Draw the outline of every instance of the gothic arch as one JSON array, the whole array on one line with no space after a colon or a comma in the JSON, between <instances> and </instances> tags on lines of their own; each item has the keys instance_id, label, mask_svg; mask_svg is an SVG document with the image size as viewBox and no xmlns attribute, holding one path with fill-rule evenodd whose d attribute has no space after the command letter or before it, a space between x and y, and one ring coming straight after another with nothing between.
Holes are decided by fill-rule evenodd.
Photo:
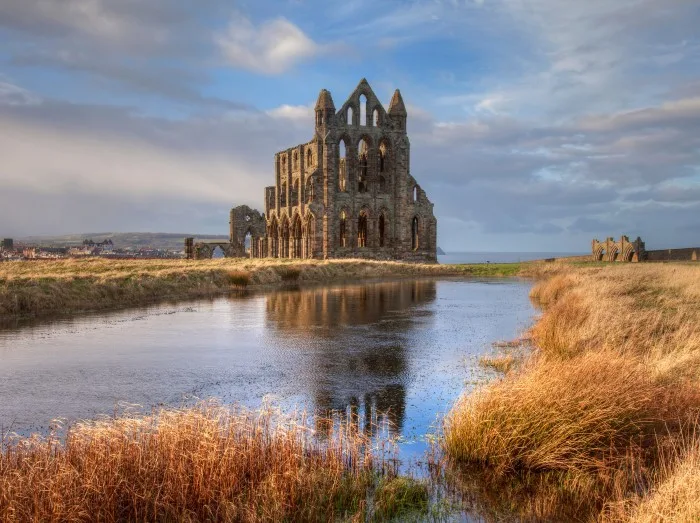
<instances>
[{"instance_id":1,"label":"gothic arch","mask_svg":"<svg viewBox=\"0 0 700 523\"><path fill-rule=\"evenodd\" d=\"M350 216L348 212L347 208L343 207L339 213L338 244L340 248L349 246L348 240L350 233Z\"/></svg>"},{"instance_id":2,"label":"gothic arch","mask_svg":"<svg viewBox=\"0 0 700 523\"><path fill-rule=\"evenodd\" d=\"M292 188L290 196L290 206L295 207L299 205L300 187L300 181L297 177L292 183Z\"/></svg>"},{"instance_id":3,"label":"gothic arch","mask_svg":"<svg viewBox=\"0 0 700 523\"><path fill-rule=\"evenodd\" d=\"M390 160L391 146L390 141L386 138L382 138L379 143L379 146L377 151L378 165L378 169L379 173L385 173L389 172L390 168Z\"/></svg>"},{"instance_id":4,"label":"gothic arch","mask_svg":"<svg viewBox=\"0 0 700 523\"><path fill-rule=\"evenodd\" d=\"M368 126L368 120L370 116L370 112L368 111L369 101L368 95L363 92L358 96L358 102L359 114L358 114L360 126Z\"/></svg>"},{"instance_id":5,"label":"gothic arch","mask_svg":"<svg viewBox=\"0 0 700 523\"><path fill-rule=\"evenodd\" d=\"M309 176L306 182L305 193L305 201L307 205L313 203L315 196L315 181L313 176Z\"/></svg>"},{"instance_id":6,"label":"gothic arch","mask_svg":"<svg viewBox=\"0 0 700 523\"><path fill-rule=\"evenodd\" d=\"M382 115L379 106L375 106L372 112L372 120L371 122L373 127L379 127L383 124Z\"/></svg>"},{"instance_id":7,"label":"gothic arch","mask_svg":"<svg viewBox=\"0 0 700 523\"><path fill-rule=\"evenodd\" d=\"M289 246L290 248L290 233L291 235L290 226L290 222L289 218L285 215L281 223L280 238L280 258L286 258L290 257Z\"/></svg>"},{"instance_id":8,"label":"gothic arch","mask_svg":"<svg viewBox=\"0 0 700 523\"><path fill-rule=\"evenodd\" d=\"M416 214L411 221L411 248L415 251L419 249L420 245L420 222L419 218Z\"/></svg>"},{"instance_id":9,"label":"gothic arch","mask_svg":"<svg viewBox=\"0 0 700 523\"><path fill-rule=\"evenodd\" d=\"M270 246L270 255L275 258L279 257L279 226L277 216L273 215L271 219L268 234L271 243Z\"/></svg>"},{"instance_id":10,"label":"gothic arch","mask_svg":"<svg viewBox=\"0 0 700 523\"><path fill-rule=\"evenodd\" d=\"M357 117L357 111L353 103L349 103L345 110L345 118L348 126L355 126L355 121Z\"/></svg>"},{"instance_id":11,"label":"gothic arch","mask_svg":"<svg viewBox=\"0 0 700 523\"><path fill-rule=\"evenodd\" d=\"M363 248L369 246L369 229L370 231L369 222L370 218L369 209L364 206L358 214L357 223L357 247Z\"/></svg>"},{"instance_id":12,"label":"gothic arch","mask_svg":"<svg viewBox=\"0 0 700 523\"><path fill-rule=\"evenodd\" d=\"M291 247L290 258L302 258L302 223L301 216L297 213L295 213L292 221L291 232Z\"/></svg>"},{"instance_id":13,"label":"gothic arch","mask_svg":"<svg viewBox=\"0 0 700 523\"><path fill-rule=\"evenodd\" d=\"M350 136L344 135L339 139L338 150L338 190L342 192L346 192L350 182L349 177L351 161L352 142Z\"/></svg>"},{"instance_id":14,"label":"gothic arch","mask_svg":"<svg viewBox=\"0 0 700 523\"><path fill-rule=\"evenodd\" d=\"M389 233L389 218L388 220L389 213L388 209L384 208L379 210L378 223L378 247L387 247L389 243L390 234Z\"/></svg>"},{"instance_id":15,"label":"gothic arch","mask_svg":"<svg viewBox=\"0 0 700 523\"><path fill-rule=\"evenodd\" d=\"M315 217L312 213L307 213L304 221L302 237L303 239L302 244L302 256L305 258L313 258L314 252L316 248L315 241L315 232L316 228Z\"/></svg>"},{"instance_id":16,"label":"gothic arch","mask_svg":"<svg viewBox=\"0 0 700 523\"><path fill-rule=\"evenodd\" d=\"M280 207L286 207L288 202L287 201L287 184L286 180L281 182L280 187L280 196L279 194Z\"/></svg>"}]
</instances>

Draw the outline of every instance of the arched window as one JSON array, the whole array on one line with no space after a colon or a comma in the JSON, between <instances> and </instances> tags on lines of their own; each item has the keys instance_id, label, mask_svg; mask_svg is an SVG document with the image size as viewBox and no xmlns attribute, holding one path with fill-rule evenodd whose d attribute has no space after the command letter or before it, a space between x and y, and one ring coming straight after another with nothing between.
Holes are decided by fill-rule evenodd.
<instances>
[{"instance_id":1,"label":"arched window","mask_svg":"<svg viewBox=\"0 0 700 523\"><path fill-rule=\"evenodd\" d=\"M367 245L368 221L368 217L366 211L361 211L358 220L358 228L357 247L366 247Z\"/></svg>"},{"instance_id":2,"label":"arched window","mask_svg":"<svg viewBox=\"0 0 700 523\"><path fill-rule=\"evenodd\" d=\"M289 249L290 229L289 220L285 217L282 228L282 233L280 255L281 258L289 258Z\"/></svg>"},{"instance_id":3,"label":"arched window","mask_svg":"<svg viewBox=\"0 0 700 523\"><path fill-rule=\"evenodd\" d=\"M376 107L373 113L373 126L377 127L380 126L381 122L380 121L380 111Z\"/></svg>"},{"instance_id":4,"label":"arched window","mask_svg":"<svg viewBox=\"0 0 700 523\"><path fill-rule=\"evenodd\" d=\"M365 95L361 95L359 99L360 108L359 113L359 125L363 126L367 126L367 99Z\"/></svg>"},{"instance_id":5,"label":"arched window","mask_svg":"<svg viewBox=\"0 0 700 523\"><path fill-rule=\"evenodd\" d=\"M293 182L293 185L291 195L291 206L297 206L299 203L299 181L298 179Z\"/></svg>"},{"instance_id":6,"label":"arched window","mask_svg":"<svg viewBox=\"0 0 700 523\"><path fill-rule=\"evenodd\" d=\"M269 237L271 244L271 256L275 258L279 257L279 230L276 216L274 217L269 229Z\"/></svg>"},{"instance_id":7,"label":"arched window","mask_svg":"<svg viewBox=\"0 0 700 523\"><path fill-rule=\"evenodd\" d=\"M304 226L304 235L303 233L304 240L303 251L302 255L306 258L313 258L314 242L314 219L313 215L309 215L306 222Z\"/></svg>"},{"instance_id":8,"label":"arched window","mask_svg":"<svg viewBox=\"0 0 700 523\"><path fill-rule=\"evenodd\" d=\"M282 174L285 174L287 170L286 168L287 164L287 160L286 155L282 157L282 163L281 161L282 167Z\"/></svg>"},{"instance_id":9,"label":"arched window","mask_svg":"<svg viewBox=\"0 0 700 523\"><path fill-rule=\"evenodd\" d=\"M244 238L244 247L246 255L247 255L252 258L253 250L253 246L252 235L250 229L249 229L246 234Z\"/></svg>"},{"instance_id":10,"label":"arched window","mask_svg":"<svg viewBox=\"0 0 700 523\"><path fill-rule=\"evenodd\" d=\"M313 164L313 154L311 149L309 149L307 150L306 161L306 166L307 168L312 166Z\"/></svg>"},{"instance_id":11,"label":"arched window","mask_svg":"<svg viewBox=\"0 0 700 523\"><path fill-rule=\"evenodd\" d=\"M354 125L353 117L354 113L353 108L352 106L349 106L347 110L347 124L350 125Z\"/></svg>"},{"instance_id":12,"label":"arched window","mask_svg":"<svg viewBox=\"0 0 700 523\"><path fill-rule=\"evenodd\" d=\"M380 143L378 158L379 162L379 172L385 172L387 169L387 158L388 148L385 142Z\"/></svg>"},{"instance_id":13,"label":"arched window","mask_svg":"<svg viewBox=\"0 0 700 523\"><path fill-rule=\"evenodd\" d=\"M379 245L380 247L384 247L385 243L385 232L386 222L384 214L382 213L379 217L378 230L379 228Z\"/></svg>"},{"instance_id":14,"label":"arched window","mask_svg":"<svg viewBox=\"0 0 700 523\"><path fill-rule=\"evenodd\" d=\"M418 217L414 216L412 223L411 229L412 233L411 238L412 236L412 249L417 250L419 246L419 226Z\"/></svg>"},{"instance_id":15,"label":"arched window","mask_svg":"<svg viewBox=\"0 0 700 523\"><path fill-rule=\"evenodd\" d=\"M302 226L300 217L297 215L293 223L292 230L292 243L290 257L293 258L302 258Z\"/></svg>"},{"instance_id":16,"label":"arched window","mask_svg":"<svg viewBox=\"0 0 700 523\"><path fill-rule=\"evenodd\" d=\"M346 192L347 184L348 158L347 157L347 145L344 138L340 143L339 148L339 166L338 170L339 176L339 190L344 192L345 190Z\"/></svg>"},{"instance_id":17,"label":"arched window","mask_svg":"<svg viewBox=\"0 0 700 523\"><path fill-rule=\"evenodd\" d=\"M293 168L294 170L298 169L299 160L299 156L298 151L295 150L293 154Z\"/></svg>"},{"instance_id":18,"label":"arched window","mask_svg":"<svg viewBox=\"0 0 700 523\"><path fill-rule=\"evenodd\" d=\"M279 198L281 207L285 207L287 204L287 187L286 182L282 182L281 186L280 187L280 194Z\"/></svg>"},{"instance_id":19,"label":"arched window","mask_svg":"<svg viewBox=\"0 0 700 523\"><path fill-rule=\"evenodd\" d=\"M412 193L412 201L415 202L418 200L418 185L414 186Z\"/></svg>"},{"instance_id":20,"label":"arched window","mask_svg":"<svg viewBox=\"0 0 700 523\"><path fill-rule=\"evenodd\" d=\"M386 191L386 180L384 176L380 174L379 179L379 190L381 193L385 193Z\"/></svg>"},{"instance_id":21,"label":"arched window","mask_svg":"<svg viewBox=\"0 0 700 523\"><path fill-rule=\"evenodd\" d=\"M367 182L368 172L368 145L365 139L362 139L358 146L358 161L359 165L358 188L358 192L362 193L367 192L368 188Z\"/></svg>"},{"instance_id":22,"label":"arched window","mask_svg":"<svg viewBox=\"0 0 700 523\"><path fill-rule=\"evenodd\" d=\"M340 217L339 230L339 243L340 247L346 247L347 231L346 232L347 224L347 216L345 211L341 211Z\"/></svg>"},{"instance_id":23,"label":"arched window","mask_svg":"<svg viewBox=\"0 0 700 523\"><path fill-rule=\"evenodd\" d=\"M314 181L313 177L311 177L307 180L305 192L306 192L306 202L307 204L311 204L313 202L314 198Z\"/></svg>"}]
</instances>

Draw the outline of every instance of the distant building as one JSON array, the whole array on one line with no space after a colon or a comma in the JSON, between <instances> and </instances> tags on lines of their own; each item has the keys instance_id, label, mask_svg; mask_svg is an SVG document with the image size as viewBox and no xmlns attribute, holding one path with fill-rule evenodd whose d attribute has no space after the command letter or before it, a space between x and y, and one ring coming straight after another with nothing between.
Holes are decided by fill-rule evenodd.
<instances>
[{"instance_id":1,"label":"distant building","mask_svg":"<svg viewBox=\"0 0 700 523\"><path fill-rule=\"evenodd\" d=\"M14 245L13 240L12 238L4 238L2 241L2 248L9 251L14 249Z\"/></svg>"}]
</instances>

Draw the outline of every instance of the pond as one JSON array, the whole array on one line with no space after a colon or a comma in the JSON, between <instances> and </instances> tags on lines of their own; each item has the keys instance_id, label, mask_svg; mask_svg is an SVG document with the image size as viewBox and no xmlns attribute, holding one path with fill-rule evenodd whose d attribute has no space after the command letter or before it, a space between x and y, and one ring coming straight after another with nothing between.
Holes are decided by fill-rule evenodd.
<instances>
[{"instance_id":1,"label":"pond","mask_svg":"<svg viewBox=\"0 0 700 523\"><path fill-rule=\"evenodd\" d=\"M457 397L483 375L476 362L494 341L513 339L530 324L534 312L528 298L530 283L519 280L447 280L443 279L358 283L251 292L218 298L91 315L31 324L0 330L0 427L23 435L33 432L46 433L53 419L75 420L95 417L124 409L124 403L137 404L147 411L153 406L189 404L199 398L218 398L223 402L255 407L268 400L286 410L331 411L352 415L362 424L386 420L399 440L401 460L419 457L426 449L425 435L434 431L437 419L448 410Z\"/></svg>"}]
</instances>

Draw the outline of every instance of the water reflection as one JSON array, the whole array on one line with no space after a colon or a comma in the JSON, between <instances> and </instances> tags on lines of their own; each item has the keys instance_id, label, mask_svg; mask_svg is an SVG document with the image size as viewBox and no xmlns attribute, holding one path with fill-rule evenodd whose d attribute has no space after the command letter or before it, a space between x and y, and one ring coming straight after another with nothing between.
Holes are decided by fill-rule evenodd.
<instances>
[{"instance_id":1,"label":"water reflection","mask_svg":"<svg viewBox=\"0 0 700 523\"><path fill-rule=\"evenodd\" d=\"M388 282L342 287L292 290L269 295L266 300L267 328L282 333L281 339L288 339L292 347L311 343L316 346L312 359L305 363L315 370L310 373L309 392L313 399L314 410L322 416L332 416L356 423L359 428L371 435L386 421L392 434L400 434L403 429L406 406L406 383L409 367L406 339L412 335L411 331L424 325L435 312L426 306L436 299L436 282L420 281Z\"/></svg>"},{"instance_id":2,"label":"water reflection","mask_svg":"<svg viewBox=\"0 0 700 523\"><path fill-rule=\"evenodd\" d=\"M46 432L52 419L89 419L114 412L120 402L142 405L145 411L156 405L181 405L205 397L256 408L269 399L284 410L301 409L335 413L371 433L383 419L392 423L394 433L401 436L400 451L402 458L423 455L426 435L459 394L481 372L474 363L493 340L512 339L529 321L533 312L528 299L529 284L520 281L424 280L383 283L338 284L333 286L251 292L242 295L121 311L29 324L16 329L0 330L0 427L21 433Z\"/></svg>"}]
</instances>

